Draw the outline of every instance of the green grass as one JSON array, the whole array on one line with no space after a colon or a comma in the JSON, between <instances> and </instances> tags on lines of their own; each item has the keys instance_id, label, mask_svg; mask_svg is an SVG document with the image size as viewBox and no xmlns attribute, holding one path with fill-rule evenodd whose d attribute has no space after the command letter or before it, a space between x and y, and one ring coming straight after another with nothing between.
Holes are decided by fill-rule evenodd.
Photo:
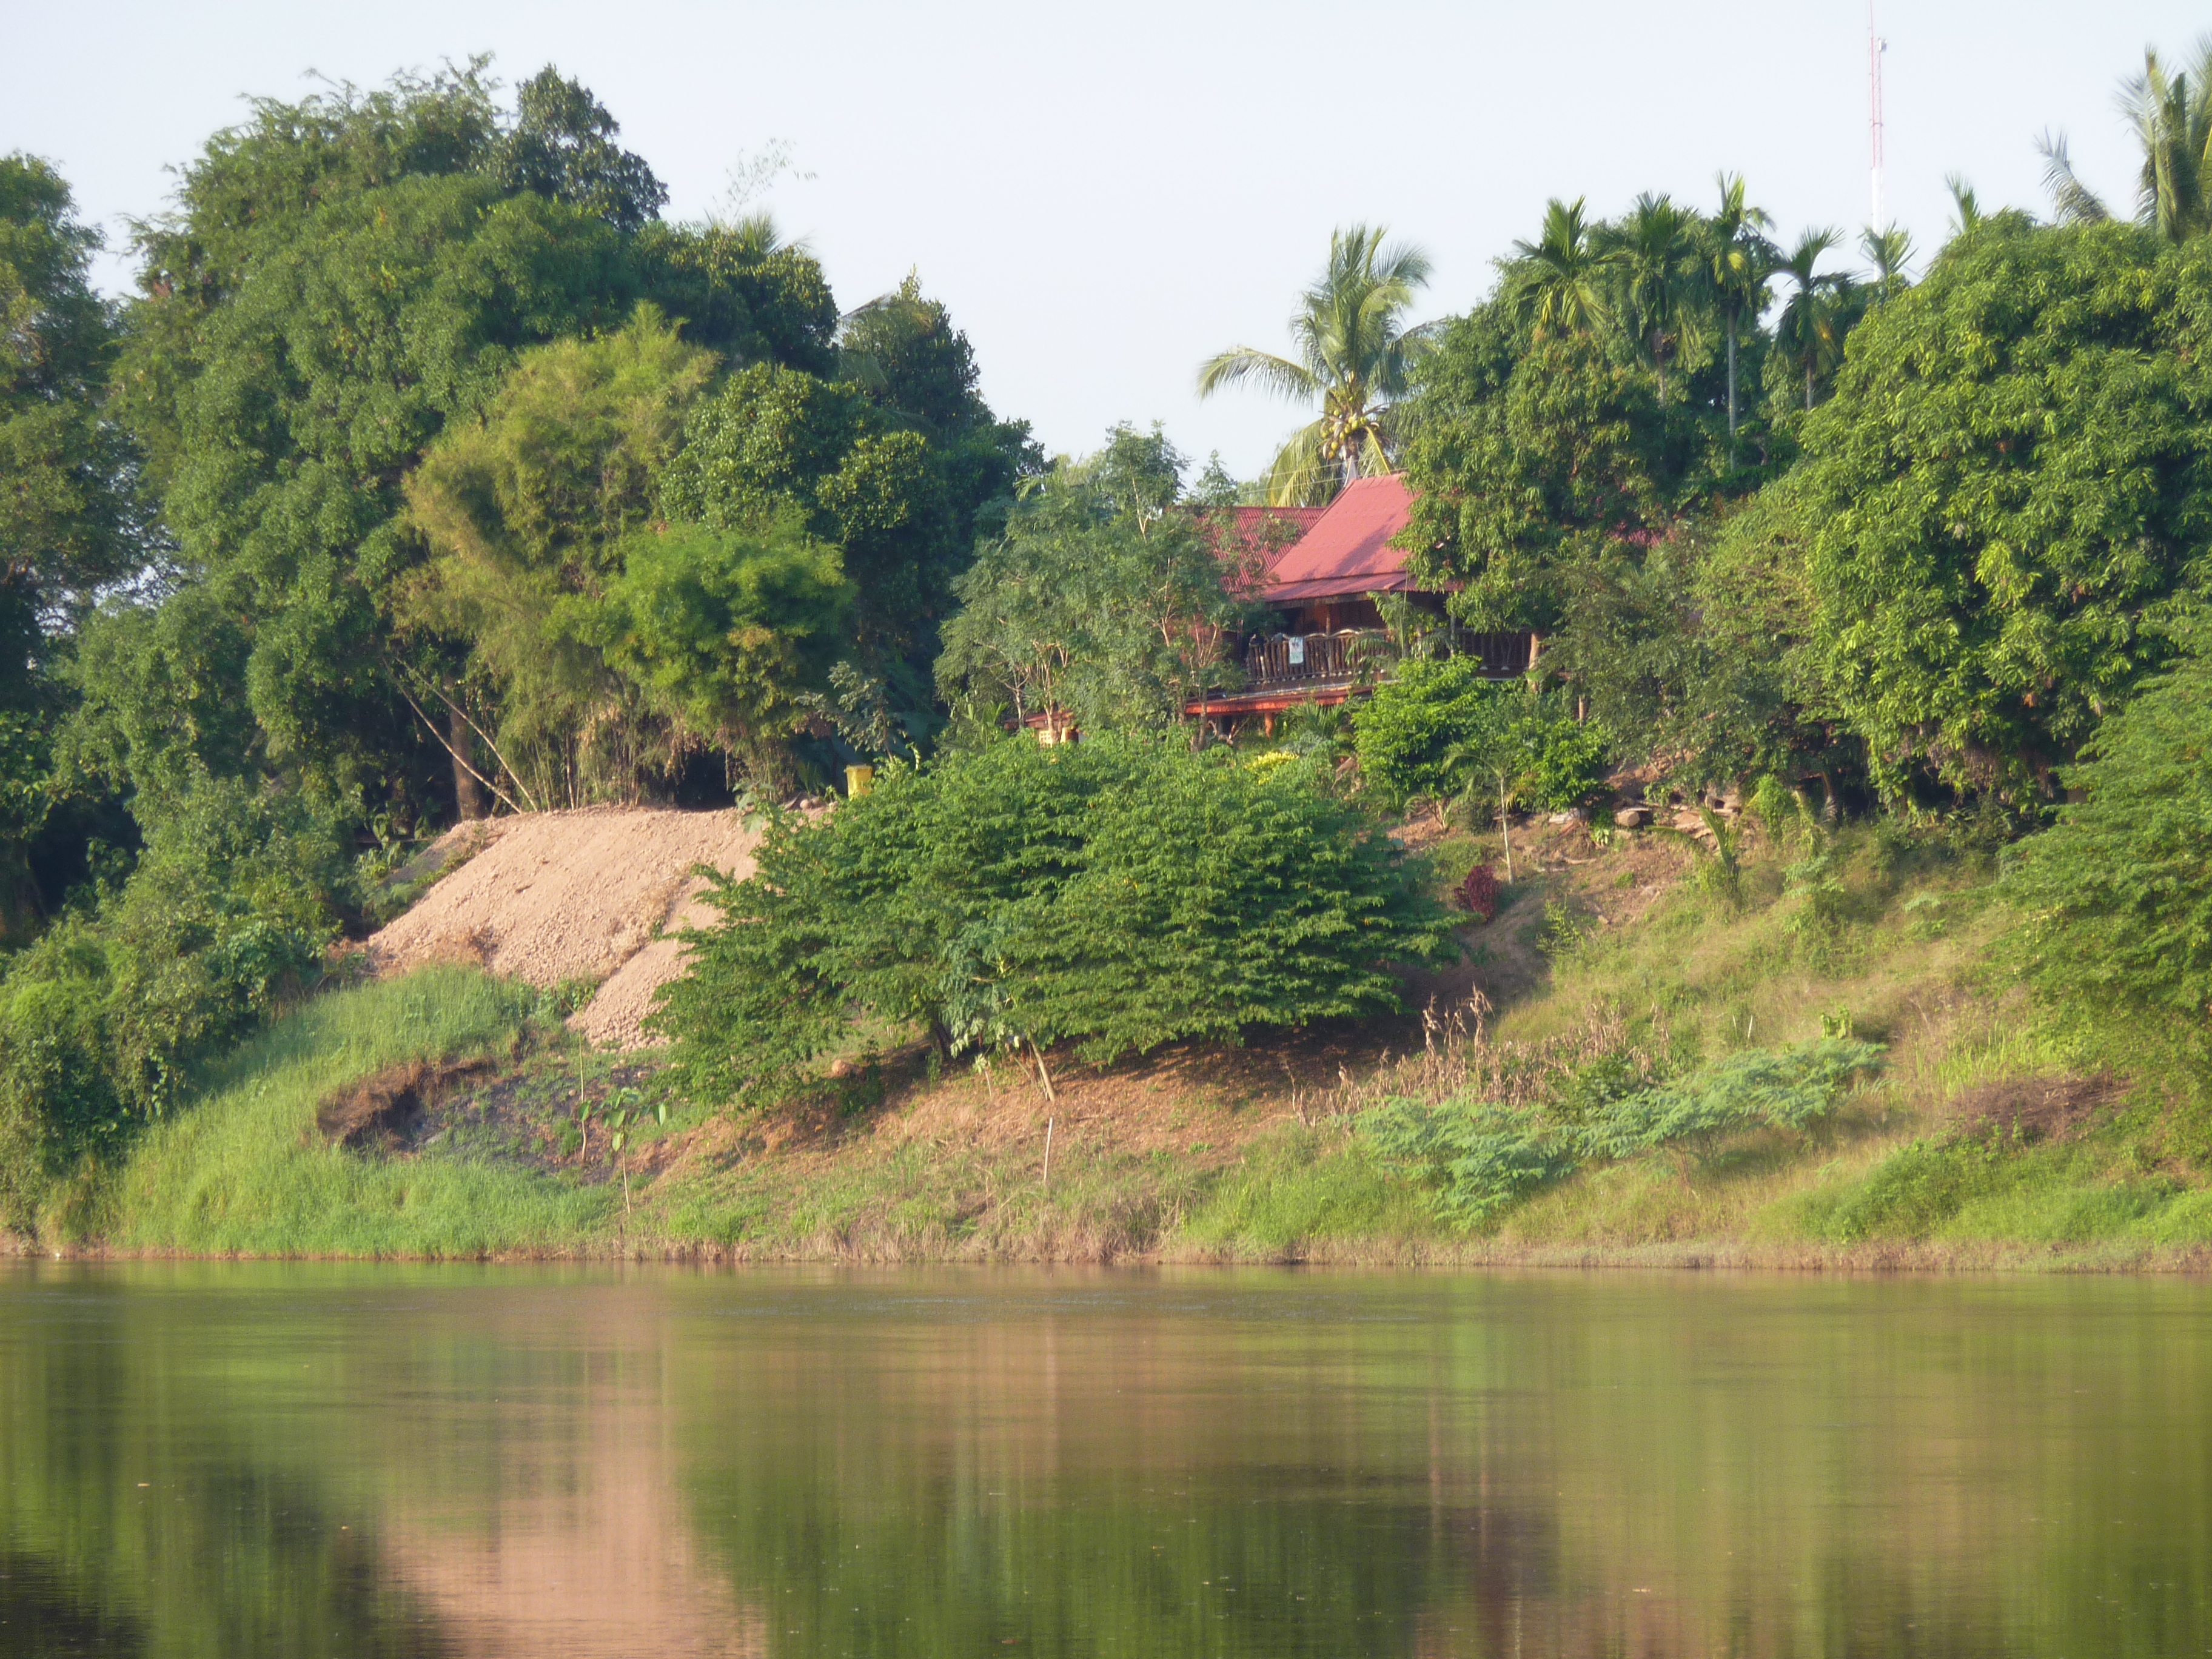
<instances>
[{"instance_id":1,"label":"green grass","mask_svg":"<svg viewBox=\"0 0 2212 1659\"><path fill-rule=\"evenodd\" d=\"M1325 1259L1343 1250L1370 1259L1378 1243L1417 1249L1449 1243L1457 1231L1438 1218L1423 1191L1378 1165L1364 1140L1346 1134L1343 1128L1285 1126L1249 1146L1241 1164L1223 1172L1209 1185L1200 1203L1165 1242L1166 1253L1180 1257L1215 1255L1228 1260L1261 1258Z\"/></svg>"},{"instance_id":2,"label":"green grass","mask_svg":"<svg viewBox=\"0 0 2212 1659\"><path fill-rule=\"evenodd\" d=\"M510 1053L520 1040L538 1000L532 990L465 969L443 968L335 992L281 1019L223 1062L197 1103L143 1136L104 1196L106 1241L124 1249L275 1255L473 1257L492 1253L577 1250L610 1234L620 1196L610 1188L582 1189L524 1168L427 1156L399 1158L325 1146L313 1128L317 1106L333 1091L397 1062Z\"/></svg>"}]
</instances>

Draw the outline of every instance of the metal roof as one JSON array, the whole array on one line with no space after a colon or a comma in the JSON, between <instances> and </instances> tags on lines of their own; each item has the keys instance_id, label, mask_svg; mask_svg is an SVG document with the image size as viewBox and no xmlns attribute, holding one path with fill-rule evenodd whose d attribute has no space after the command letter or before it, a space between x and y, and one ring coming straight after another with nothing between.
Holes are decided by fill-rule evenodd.
<instances>
[{"instance_id":1,"label":"metal roof","mask_svg":"<svg viewBox=\"0 0 2212 1659\"><path fill-rule=\"evenodd\" d=\"M1413 498L1401 473L1359 479L1348 485L1304 534L1271 564L1266 599L1278 602L1414 589L1419 584L1405 568L1409 553L1389 544L1408 523Z\"/></svg>"}]
</instances>

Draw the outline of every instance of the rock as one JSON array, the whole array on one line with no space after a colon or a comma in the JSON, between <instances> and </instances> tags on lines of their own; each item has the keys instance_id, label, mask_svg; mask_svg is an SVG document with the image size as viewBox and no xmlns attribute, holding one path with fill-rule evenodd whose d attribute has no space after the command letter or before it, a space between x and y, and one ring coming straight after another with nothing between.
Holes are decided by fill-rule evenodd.
<instances>
[{"instance_id":1,"label":"rock","mask_svg":"<svg viewBox=\"0 0 2212 1659\"><path fill-rule=\"evenodd\" d=\"M1650 822L1652 815L1650 807L1638 805L1622 808L1613 814L1613 822L1620 828L1632 830L1644 828Z\"/></svg>"},{"instance_id":2,"label":"rock","mask_svg":"<svg viewBox=\"0 0 2212 1659\"><path fill-rule=\"evenodd\" d=\"M1553 813L1548 822L1554 826L1585 824L1589 822L1589 812L1580 806Z\"/></svg>"}]
</instances>

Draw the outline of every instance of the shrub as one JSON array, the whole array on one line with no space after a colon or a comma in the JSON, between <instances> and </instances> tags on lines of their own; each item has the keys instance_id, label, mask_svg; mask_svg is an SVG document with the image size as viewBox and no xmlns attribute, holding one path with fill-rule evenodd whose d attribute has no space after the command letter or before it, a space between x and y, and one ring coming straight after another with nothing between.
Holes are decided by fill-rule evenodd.
<instances>
[{"instance_id":1,"label":"shrub","mask_svg":"<svg viewBox=\"0 0 2212 1659\"><path fill-rule=\"evenodd\" d=\"M1645 1085L1633 1066L1617 1058L1583 1067L1553 1090L1547 1102L1510 1105L1464 1097L1431 1106L1401 1098L1363 1115L1358 1124L1387 1162L1432 1183L1439 1212L1474 1224L1492 1218L1543 1186L1565 1178L1587 1162L1622 1159L1662 1147L1711 1141L1726 1134L1763 1127L1802 1131L1832 1114L1854 1076L1878 1066L1879 1046L1843 1038L1827 1037L1781 1050L1744 1049L1708 1063L1675 1085Z\"/></svg>"},{"instance_id":2,"label":"shrub","mask_svg":"<svg viewBox=\"0 0 2212 1659\"><path fill-rule=\"evenodd\" d=\"M1392 678L1377 686L1365 707L1355 716L1356 745L1364 783L1395 804L1417 795L1442 793L1455 780L1446 760L1453 750L1474 738L1489 722L1492 690L1478 675L1479 664L1469 657L1455 657L1436 661L1413 660L1401 663Z\"/></svg>"},{"instance_id":3,"label":"shrub","mask_svg":"<svg viewBox=\"0 0 2212 1659\"><path fill-rule=\"evenodd\" d=\"M288 991L313 980L351 888L352 860L335 829L297 800L203 777L149 830L146 848L129 879L88 910L68 915L11 963L0 985L0 1224L26 1226L46 1183L85 1156L102 1153L174 1104L193 1066L273 1012Z\"/></svg>"},{"instance_id":4,"label":"shrub","mask_svg":"<svg viewBox=\"0 0 2212 1659\"><path fill-rule=\"evenodd\" d=\"M1364 781L1393 805L1419 795L1438 795L1463 789L1472 796L1549 811L1579 804L1596 791L1607 774L1607 739L1601 726L1574 720L1548 699L1534 697L1523 687L1498 685L1481 679L1475 659L1457 657L1437 661L1404 662L1356 716L1357 745Z\"/></svg>"},{"instance_id":5,"label":"shrub","mask_svg":"<svg viewBox=\"0 0 2212 1659\"><path fill-rule=\"evenodd\" d=\"M2000 886L2025 917L2013 946L2028 977L2051 999L2156 1010L2202 1030L2212 1006L2212 661L2201 626L2191 653L2101 726L2083 763L2066 769L2064 781L2081 797L2062 810L2057 824L2018 844Z\"/></svg>"},{"instance_id":6,"label":"shrub","mask_svg":"<svg viewBox=\"0 0 2212 1659\"><path fill-rule=\"evenodd\" d=\"M772 824L750 879L720 879L708 893L724 923L693 934L694 968L665 990L655 1025L676 1039L673 1060L694 1093L714 1099L788 1084L808 1061L849 1038L855 1018L927 1032L945 1052L1072 1042L1094 1064L1188 1036L1236 1041L1245 1027L1374 1012L1399 1004L1389 963L1435 954L1449 937L1449 923L1386 836L1318 788L1305 767L1246 768L1231 756L1113 738L1047 749L1019 737L923 766L887 765L871 793L818 821L785 817Z\"/></svg>"}]
</instances>

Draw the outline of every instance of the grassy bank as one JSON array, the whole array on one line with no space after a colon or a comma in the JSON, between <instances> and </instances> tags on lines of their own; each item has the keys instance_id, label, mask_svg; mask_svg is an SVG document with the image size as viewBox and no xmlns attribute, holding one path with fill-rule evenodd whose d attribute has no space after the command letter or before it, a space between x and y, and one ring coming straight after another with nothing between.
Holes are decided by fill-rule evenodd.
<instances>
[{"instance_id":1,"label":"grassy bank","mask_svg":"<svg viewBox=\"0 0 2212 1659\"><path fill-rule=\"evenodd\" d=\"M2006 923L1980 857L1863 832L1828 839L1806 830L1723 858L1676 841L1556 831L1528 837L1497 919L1469 932L1470 961L1413 988L1425 1015L1395 1025L1320 1030L1248 1049L1183 1048L1097 1073L1063 1062L1049 1099L1032 1069L933 1072L919 1054L860 1064L800 1108L748 1118L676 1105L664 1126L648 1115L617 1157L607 1118L653 1096L650 1066L580 1050L528 991L452 968L335 993L293 1014L228 1060L191 1108L146 1134L118 1176L55 1206L40 1244L201 1254L453 1257L636 1254L759 1259L1636 1262L1811 1266L2197 1267L2212 1261L2203 1082L2124 1047L2128 1035L2054 1021L1987 965ZM1672 1073L1739 1048L1800 1042L1826 1030L1883 1044L1883 1067L1812 1129L1759 1129L1583 1166L1474 1228L1440 1214L1431 1182L1382 1158L1362 1120L1385 1100L1551 1099L1600 1066ZM330 1108L411 1063L428 1082L414 1116L349 1145L331 1145ZM1487 848L1455 836L1433 849L1447 874Z\"/></svg>"}]
</instances>

